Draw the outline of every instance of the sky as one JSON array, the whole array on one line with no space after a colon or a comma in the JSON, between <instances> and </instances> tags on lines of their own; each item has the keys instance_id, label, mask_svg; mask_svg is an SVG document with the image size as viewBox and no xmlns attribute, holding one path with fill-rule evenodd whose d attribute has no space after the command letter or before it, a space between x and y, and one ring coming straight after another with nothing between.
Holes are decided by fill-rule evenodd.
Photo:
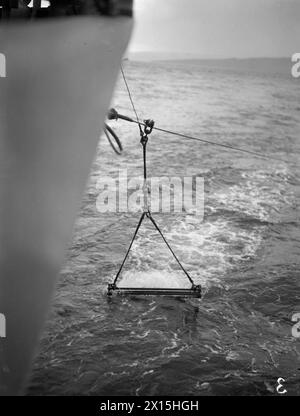
<instances>
[{"instance_id":1,"label":"sky","mask_svg":"<svg viewBox=\"0 0 300 416\"><path fill-rule=\"evenodd\" d=\"M285 57L300 51L300 0L135 0L135 28L129 49L130 53L147 51L159 53L176 54L190 54L205 58Z\"/></svg>"}]
</instances>

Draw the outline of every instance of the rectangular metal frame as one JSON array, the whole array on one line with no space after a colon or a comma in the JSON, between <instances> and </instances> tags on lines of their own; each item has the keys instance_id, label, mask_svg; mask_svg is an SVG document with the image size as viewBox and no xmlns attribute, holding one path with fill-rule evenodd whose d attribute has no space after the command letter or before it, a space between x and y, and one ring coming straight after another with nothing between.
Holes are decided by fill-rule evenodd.
<instances>
[{"instance_id":1,"label":"rectangular metal frame","mask_svg":"<svg viewBox=\"0 0 300 416\"><path fill-rule=\"evenodd\" d=\"M113 290L116 294L121 295L142 295L167 296L188 297L197 298L201 298L201 287L197 285L194 286L196 287L190 288L143 288L121 287L115 287Z\"/></svg>"}]
</instances>

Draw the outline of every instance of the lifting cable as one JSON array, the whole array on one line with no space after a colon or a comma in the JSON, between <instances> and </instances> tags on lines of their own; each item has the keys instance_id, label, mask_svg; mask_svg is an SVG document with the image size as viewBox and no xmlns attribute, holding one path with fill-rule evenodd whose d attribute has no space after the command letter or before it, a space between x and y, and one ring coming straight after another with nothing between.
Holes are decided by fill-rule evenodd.
<instances>
[{"instance_id":1,"label":"lifting cable","mask_svg":"<svg viewBox=\"0 0 300 416\"><path fill-rule=\"evenodd\" d=\"M153 130L159 131L165 133L187 139L197 141L208 144L232 150L249 154L268 160L278 161L294 166L298 166L297 164L283 159L270 156L257 152L241 148L227 144L219 143L184 134L176 132L170 130L157 127L153 127ZM145 126L145 122L140 122L133 119L127 116L120 114L113 108L108 111L108 119L113 120L121 119L138 124L141 126Z\"/></svg>"},{"instance_id":2,"label":"lifting cable","mask_svg":"<svg viewBox=\"0 0 300 416\"><path fill-rule=\"evenodd\" d=\"M137 121L139 128L141 138L143 134L143 133L137 112L135 107L131 93L129 87L125 74L121 63L120 69L121 67L121 71L125 86L126 86L127 91L132 107L136 117L136 123Z\"/></svg>"}]
</instances>

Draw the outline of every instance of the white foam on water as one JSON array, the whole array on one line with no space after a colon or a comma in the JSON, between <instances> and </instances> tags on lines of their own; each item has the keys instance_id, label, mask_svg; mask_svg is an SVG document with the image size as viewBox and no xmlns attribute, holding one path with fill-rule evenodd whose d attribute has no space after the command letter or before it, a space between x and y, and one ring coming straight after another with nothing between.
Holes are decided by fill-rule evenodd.
<instances>
[{"instance_id":1,"label":"white foam on water","mask_svg":"<svg viewBox=\"0 0 300 416\"><path fill-rule=\"evenodd\" d=\"M190 223L183 219L177 220L172 226L170 231L164 231L166 238L195 283L201 284L206 287L220 283L229 271L234 269L237 265L254 257L263 239L263 231L261 226L254 227L250 230L234 227L230 222L221 218L212 222L203 223L194 221ZM162 246L153 244L151 235L149 236L146 231L133 245L130 264L134 265L122 273L122 287L140 287L167 288L190 287L190 282L181 270L179 270L176 262L167 249L162 250ZM164 263L163 270L160 266Z\"/></svg>"},{"instance_id":2,"label":"white foam on water","mask_svg":"<svg viewBox=\"0 0 300 416\"><path fill-rule=\"evenodd\" d=\"M280 211L283 207L292 203L294 196L289 190L288 181L289 176L287 169L284 168L269 172L263 171L245 172L241 175L245 179L244 183L235 185L231 187L215 192L212 197L214 208L221 207L237 212L241 214L245 214L263 221L269 221L274 223L278 221L280 217Z\"/></svg>"},{"instance_id":3,"label":"white foam on water","mask_svg":"<svg viewBox=\"0 0 300 416\"><path fill-rule=\"evenodd\" d=\"M255 257L262 243L269 222L274 223L280 220L282 209L287 204L292 204L295 196L291 194L288 182L289 178L287 169L279 168L270 172L262 171L243 172L242 177L242 182L231 186L225 186L223 190L216 190L207 202L207 207L210 212L229 211L225 215L221 213L219 217L209 217L203 221L194 212L189 212L182 216L174 215L174 220L166 226L162 225L162 230L172 248L194 281L206 287L211 285L222 284L227 274ZM146 224L141 228L138 238L133 245L130 256L129 269L123 275L122 285L129 287L190 287L190 283L183 273L179 270L175 260L150 224ZM242 222L237 221L237 214ZM162 224L162 220L158 219L158 223Z\"/></svg>"},{"instance_id":4,"label":"white foam on water","mask_svg":"<svg viewBox=\"0 0 300 416\"><path fill-rule=\"evenodd\" d=\"M152 269L154 270L143 271L129 270L124 272L120 281L119 285L123 287L161 288L189 288L191 285L188 280L176 273L171 273L167 271L158 270Z\"/></svg>"}]
</instances>

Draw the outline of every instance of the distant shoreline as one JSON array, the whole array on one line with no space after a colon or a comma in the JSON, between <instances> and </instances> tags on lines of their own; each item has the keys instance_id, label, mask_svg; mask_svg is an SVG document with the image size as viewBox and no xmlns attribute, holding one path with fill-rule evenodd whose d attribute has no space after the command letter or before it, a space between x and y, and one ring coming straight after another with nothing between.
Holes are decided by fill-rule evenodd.
<instances>
[{"instance_id":1,"label":"distant shoreline","mask_svg":"<svg viewBox=\"0 0 300 416\"><path fill-rule=\"evenodd\" d=\"M291 57L282 57L276 58L272 57L240 58L200 58L189 56L180 56L164 54L142 53L129 53L127 58L129 61L148 62L175 62L179 64L183 64L187 63L191 64L200 65L203 67L209 68L229 70L239 70L243 71L286 75L287 76L291 76L291 68L292 66Z\"/></svg>"}]
</instances>

